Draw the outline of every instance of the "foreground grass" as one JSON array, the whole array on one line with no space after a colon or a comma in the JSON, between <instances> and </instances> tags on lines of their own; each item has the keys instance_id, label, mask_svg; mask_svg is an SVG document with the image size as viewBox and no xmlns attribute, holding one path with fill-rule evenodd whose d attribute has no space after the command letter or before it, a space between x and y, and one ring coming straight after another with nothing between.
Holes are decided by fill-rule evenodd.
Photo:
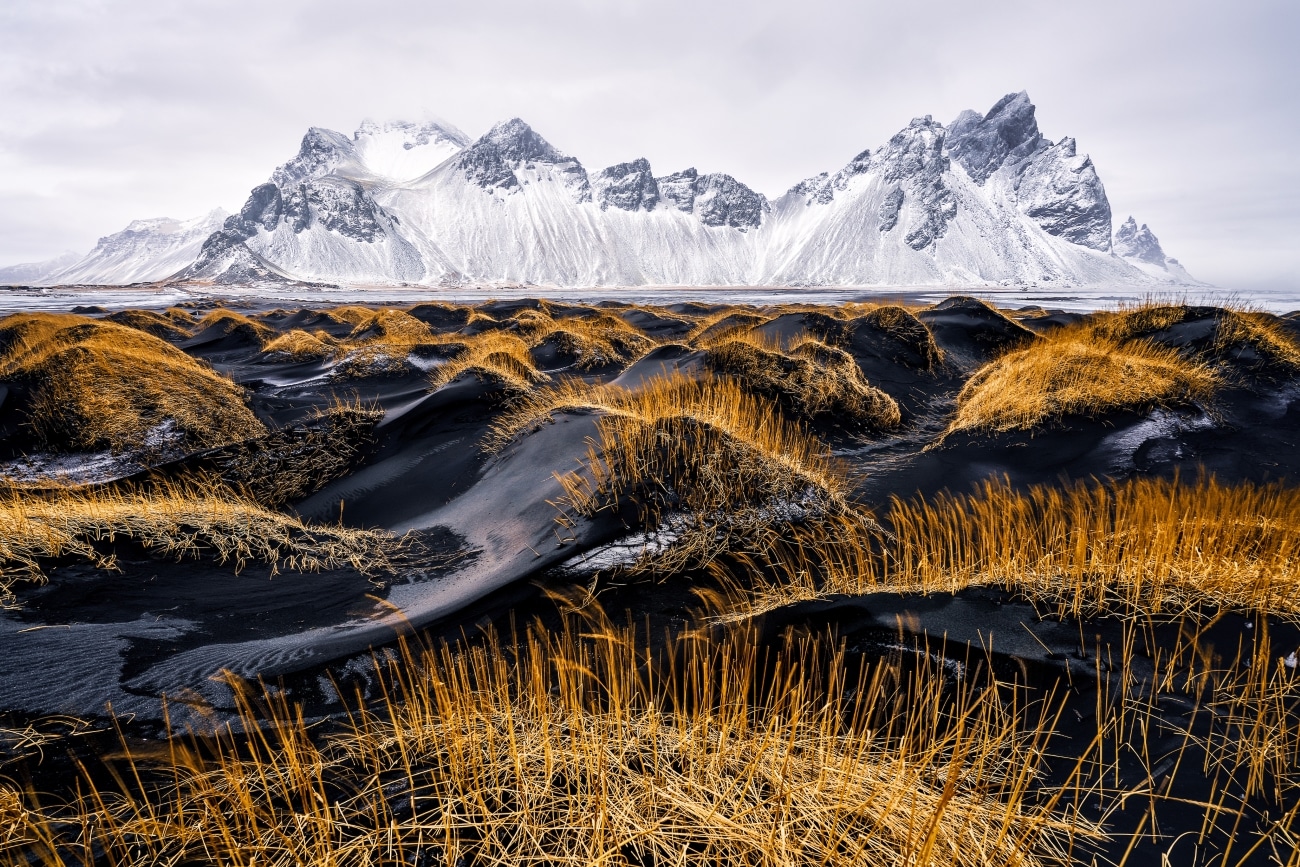
<instances>
[{"instance_id":1,"label":"foreground grass","mask_svg":"<svg viewBox=\"0 0 1300 867\"><path fill-rule=\"evenodd\" d=\"M410 653L392 670L379 706L354 707L341 733L313 739L298 709L257 691L243 693L242 714L251 738L221 732L203 743L174 739L160 755L117 762L120 787L91 787L47 821L9 797L21 846L45 863L330 865L469 864L718 864L1035 865L1065 862L1072 847L1100 834L1090 822L1029 791L1043 763L1039 733L1051 722L1051 707L1008 710L991 684L963 688L951 709L921 724L914 708L940 705L945 683L932 667L909 672L885 665L846 679L844 654L793 641L775 656L762 653L744 631L718 642L681 638L659 663L634 630L573 622L562 635L530 630L519 648L504 648L492 640L478 647ZM260 728L254 706L265 702L272 719Z\"/></svg>"}]
</instances>

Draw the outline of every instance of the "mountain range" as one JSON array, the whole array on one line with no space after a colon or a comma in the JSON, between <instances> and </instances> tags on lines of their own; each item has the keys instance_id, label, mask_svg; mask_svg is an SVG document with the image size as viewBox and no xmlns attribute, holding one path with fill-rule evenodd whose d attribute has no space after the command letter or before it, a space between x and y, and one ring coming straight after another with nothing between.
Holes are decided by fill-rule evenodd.
<instances>
[{"instance_id":1,"label":"mountain range","mask_svg":"<svg viewBox=\"0 0 1300 867\"><path fill-rule=\"evenodd\" d=\"M1178 262L1166 256L1152 230L1130 218L1113 233L1111 208L1095 166L1070 137L1050 141L1039 131L1034 103L1025 92L1007 95L984 114L967 110L947 125L918 117L880 147L862 151L841 168L799 182L771 200L730 175L688 168L658 176L644 157L591 172L517 118L498 124L475 141L446 122L366 122L351 136L318 127L307 130L298 153L252 191L237 215L215 211L195 220L145 219L102 239L88 255L0 269L0 284L118 284L155 281L246 284L310 281L352 285L526 283L566 286L667 285L1146 285L1195 283Z\"/></svg>"}]
</instances>

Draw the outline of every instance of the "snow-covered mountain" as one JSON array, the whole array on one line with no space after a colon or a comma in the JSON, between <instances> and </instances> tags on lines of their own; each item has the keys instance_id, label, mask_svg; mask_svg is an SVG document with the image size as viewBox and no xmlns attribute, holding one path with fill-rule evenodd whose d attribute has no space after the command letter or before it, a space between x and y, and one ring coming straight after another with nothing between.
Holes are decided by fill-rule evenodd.
<instances>
[{"instance_id":1,"label":"snow-covered mountain","mask_svg":"<svg viewBox=\"0 0 1300 867\"><path fill-rule=\"evenodd\" d=\"M1162 249L1158 239L1144 223L1139 229L1134 217L1129 216L1123 225L1116 231L1113 244L1113 251L1127 262L1158 278L1166 274L1172 274L1188 283L1196 283L1186 271L1178 260L1167 256Z\"/></svg>"},{"instance_id":2,"label":"snow-covered mountain","mask_svg":"<svg viewBox=\"0 0 1300 867\"><path fill-rule=\"evenodd\" d=\"M802 181L772 201L726 174L688 168L657 176L644 157L590 172L517 118L497 125L475 141L445 123L364 123L352 137L316 127L308 131L298 153L253 190L243 208L207 237L197 255L173 272L177 280L235 283L296 279L361 284L405 283L524 282L570 286L629 285L849 285L1039 284L1058 285L1186 283L1192 280L1176 261L1166 258L1148 229L1126 223L1112 242L1111 208L1096 168L1071 137L1052 142L1039 132L1034 106L1024 92L1003 97L985 114L967 110L946 126L928 116L914 120L883 146L862 152L841 169Z\"/></svg>"},{"instance_id":3,"label":"snow-covered mountain","mask_svg":"<svg viewBox=\"0 0 1300 867\"><path fill-rule=\"evenodd\" d=\"M0 285L53 285L86 284L121 285L162 280L170 277L194 261L207 238L220 229L229 215L224 209L218 208L203 216L187 220L156 218L133 221L122 231L100 238L94 249L83 256L69 253L52 260L0 269Z\"/></svg>"}]
</instances>

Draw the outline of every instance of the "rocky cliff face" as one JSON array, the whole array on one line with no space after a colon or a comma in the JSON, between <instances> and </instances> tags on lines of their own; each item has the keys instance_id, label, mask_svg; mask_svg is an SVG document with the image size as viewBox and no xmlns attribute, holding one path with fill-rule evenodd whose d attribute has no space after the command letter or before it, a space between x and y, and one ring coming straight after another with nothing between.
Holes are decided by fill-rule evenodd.
<instances>
[{"instance_id":1,"label":"rocky cliff face","mask_svg":"<svg viewBox=\"0 0 1300 867\"><path fill-rule=\"evenodd\" d=\"M657 180L665 200L678 210L695 216L703 225L713 227L728 227L744 231L759 227L767 207L766 199L729 175L720 173L700 175L694 167Z\"/></svg>"},{"instance_id":2,"label":"rocky cliff face","mask_svg":"<svg viewBox=\"0 0 1300 867\"><path fill-rule=\"evenodd\" d=\"M457 159L457 165L471 182L485 190L517 191L528 179L525 172L549 168L570 190L574 201L579 203L591 200L590 185L585 171L579 162L555 149L522 120L516 118L497 125L463 151Z\"/></svg>"},{"instance_id":3,"label":"rocky cliff face","mask_svg":"<svg viewBox=\"0 0 1300 867\"><path fill-rule=\"evenodd\" d=\"M947 142L950 155L976 184L983 185L993 174L1006 165L1017 166L1043 148L1045 143L1037 125L1035 108L1025 92L1004 96L984 115L969 110L962 113L949 125Z\"/></svg>"},{"instance_id":4,"label":"rocky cliff face","mask_svg":"<svg viewBox=\"0 0 1300 867\"><path fill-rule=\"evenodd\" d=\"M631 162L621 163L604 169L589 178L595 202L604 210L612 207L627 211L653 211L660 201L659 187L652 173L649 162L642 157Z\"/></svg>"}]
</instances>

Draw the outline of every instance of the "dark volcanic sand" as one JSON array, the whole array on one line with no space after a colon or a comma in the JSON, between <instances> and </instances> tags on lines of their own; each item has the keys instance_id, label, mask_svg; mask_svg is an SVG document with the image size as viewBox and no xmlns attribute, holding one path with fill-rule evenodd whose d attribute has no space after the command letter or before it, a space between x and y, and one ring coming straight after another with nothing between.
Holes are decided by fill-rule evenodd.
<instances>
[{"instance_id":1,"label":"dark volcanic sand","mask_svg":"<svg viewBox=\"0 0 1300 867\"><path fill-rule=\"evenodd\" d=\"M567 413L491 456L479 444L502 405L500 387L466 375L430 394L425 370L408 364L405 373L359 379L332 379L326 363L268 359L247 335L210 330L177 345L252 389L252 407L273 426L295 422L335 397L357 397L386 409L376 445L362 466L295 506L308 519L426 534L437 550L474 552L451 569L408 569L375 582L351 572L268 575L254 566L237 575L213 564L163 561L126 550L117 575L75 566L54 569L49 586L23 591L21 609L0 616L0 708L27 713L99 714L107 703L144 716L156 715L158 695L193 689L221 705L223 690L208 678L224 667L247 677L277 677L353 656L391 640L400 628L452 622L467 604L490 601L512 583L528 584L547 569L627 532L620 521L586 522L559 534L551 501L562 493L551 473L574 467L594 430L594 416ZM1015 484L1180 472L1189 479L1205 469L1225 481L1300 479L1300 381L1256 381L1225 388L1209 411L1194 409L1080 419L1034 434L953 437L941 448L924 450L942 430L961 384L973 370L1032 330L1055 327L1075 317L1042 312L1015 323L965 299L955 298L919 314L947 359L933 371L917 370L916 360L865 329L846 343L869 381L896 398L905 413L902 432L874 437L819 430L859 474L858 497L869 506L882 507L891 495L971 490L982 480L1005 475ZM607 370L604 379L630 385L663 371L701 372L700 353L670 343L625 370ZM678 313L608 307L643 328L680 332ZM262 321L280 330L329 322L306 309L263 316ZM802 314L787 314L760 327L769 338L820 327ZM423 316L443 333L462 329L464 320L432 307ZM505 317L536 303L523 301L484 305L492 315ZM0 425L16 423L0 405Z\"/></svg>"},{"instance_id":2,"label":"dark volcanic sand","mask_svg":"<svg viewBox=\"0 0 1300 867\"><path fill-rule=\"evenodd\" d=\"M175 344L251 389L253 409L273 426L298 422L336 397L358 397L387 411L364 463L294 507L307 519L420 534L432 553L468 552L450 566L411 566L373 579L351 571L269 576L266 567L251 566L239 574L211 562L158 560L128 548L120 551L120 573L106 573L75 564L54 568L48 586L20 590L20 608L0 615L0 713L17 722L50 714L101 715L108 703L141 725L160 718L160 696L198 695L218 709L230 706L228 689L211 678L224 668L248 678L284 679L322 714L332 709L325 677L364 676L369 651L413 627L452 637L478 623L556 617L533 584L582 582L582 573L554 568L634 531L612 517L561 530L552 503L562 492L552 473L575 467L595 430L594 415L566 413L491 456L479 444L502 406L501 388L466 375L430 394L425 367L440 363L435 356L394 375L335 381L324 363L267 359L247 336L209 331ZM954 299L919 315L947 356L944 364L928 372L864 332L847 344L869 381L898 400L905 416L902 432L875 437L820 430L861 478L855 495L870 507L884 506L890 496L969 491L984 480L1005 475L1016 485L1133 475L1212 472L1223 481L1300 480L1300 381L1245 378L1222 391L1211 408L1077 419L1038 433L956 438L927 451L944 427L962 383L979 366L1027 334L1067 324L1076 314L1039 312L1014 323L964 299ZM1096 681L1095 652L1079 648L1081 631L1102 647L1120 641L1117 623L1059 623L1009 599L973 592L954 597L837 599L769 614L763 629L833 630L870 659L915 640L956 664L992 642L996 664L1022 666L1034 686ZM673 625L691 602L680 581L676 587L624 588L610 603ZM668 344L629 368L603 371L602 379L630 385L665 370L701 371L700 352ZM662 340L684 335L683 307L655 312L607 307ZM1058 738L1083 737L1091 690L1076 697ZM278 330L321 327L317 312L291 310L262 320ZM765 335L778 339L808 328L800 313L763 325ZM457 331L465 322L433 307L416 313L439 332ZM1217 625L1221 648L1247 634L1240 618ZM1300 647L1300 632L1279 626L1272 631L1276 647ZM17 424L0 383L0 434ZM528 302L498 302L485 310L502 319ZM1163 830L1182 830L1174 818Z\"/></svg>"}]
</instances>

